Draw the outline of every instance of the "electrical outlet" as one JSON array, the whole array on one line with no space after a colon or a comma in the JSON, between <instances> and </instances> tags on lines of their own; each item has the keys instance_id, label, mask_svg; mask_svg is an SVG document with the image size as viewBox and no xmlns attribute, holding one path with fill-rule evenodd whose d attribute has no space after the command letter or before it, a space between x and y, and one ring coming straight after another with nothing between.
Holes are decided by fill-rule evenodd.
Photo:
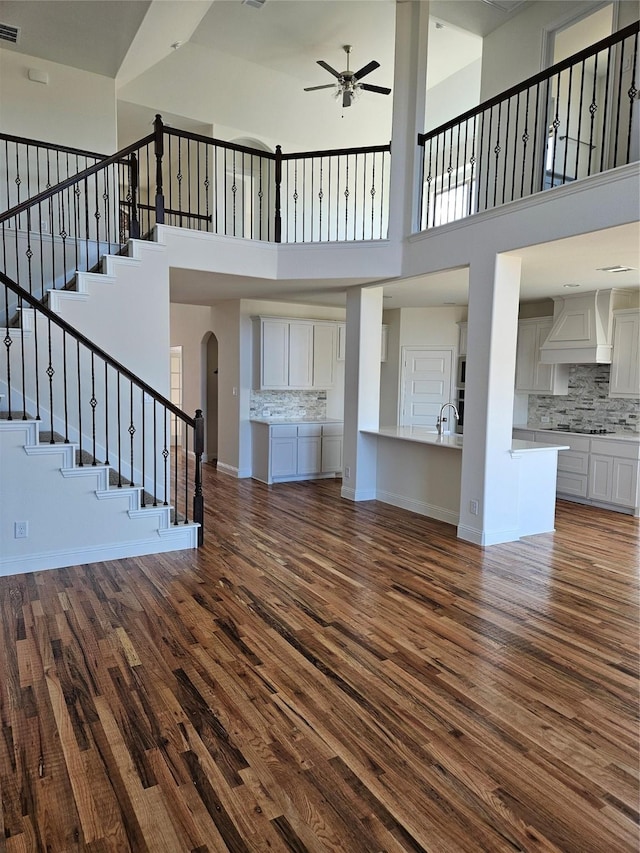
<instances>
[{"instance_id":1,"label":"electrical outlet","mask_svg":"<svg viewBox=\"0 0 640 853\"><path fill-rule=\"evenodd\" d=\"M469 509L471 514L474 515L478 515L479 511L479 501L477 500L470 500L469 505Z\"/></svg>"},{"instance_id":2,"label":"electrical outlet","mask_svg":"<svg viewBox=\"0 0 640 853\"><path fill-rule=\"evenodd\" d=\"M28 537L28 521L16 521L14 524L14 538L19 539Z\"/></svg>"},{"instance_id":3,"label":"electrical outlet","mask_svg":"<svg viewBox=\"0 0 640 853\"><path fill-rule=\"evenodd\" d=\"M344 478L346 479L350 479L351 474L350 467L348 466L346 466L344 470Z\"/></svg>"},{"instance_id":4,"label":"electrical outlet","mask_svg":"<svg viewBox=\"0 0 640 853\"><path fill-rule=\"evenodd\" d=\"M549 423L550 421L550 417L548 416L542 416L541 418L541 422L544 423Z\"/></svg>"}]
</instances>

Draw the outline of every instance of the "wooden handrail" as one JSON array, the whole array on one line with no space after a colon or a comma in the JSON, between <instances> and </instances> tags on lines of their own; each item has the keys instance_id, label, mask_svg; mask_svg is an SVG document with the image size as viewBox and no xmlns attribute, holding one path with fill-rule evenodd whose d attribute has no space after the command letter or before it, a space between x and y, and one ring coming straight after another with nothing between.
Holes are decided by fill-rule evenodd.
<instances>
[{"instance_id":1,"label":"wooden handrail","mask_svg":"<svg viewBox=\"0 0 640 853\"><path fill-rule=\"evenodd\" d=\"M464 113L428 132L418 134L418 145L424 145L425 141L449 130L500 103L536 85L549 79L572 66L622 41L631 36L640 32L640 20L639 20L609 36L544 70L528 78L524 81L470 109Z\"/></svg>"},{"instance_id":2,"label":"wooden handrail","mask_svg":"<svg viewBox=\"0 0 640 853\"><path fill-rule=\"evenodd\" d=\"M17 144L22 144L75 155L95 158L97 160L106 160L109 155L102 154L68 146L65 146L34 139L22 137L0 132L0 139Z\"/></svg>"},{"instance_id":3,"label":"wooden handrail","mask_svg":"<svg viewBox=\"0 0 640 853\"><path fill-rule=\"evenodd\" d=\"M25 302L52 322L129 380L145 393L189 426L195 428L195 419L189 416L173 403L162 395L131 371L90 340L84 335L44 305L2 272L0 270L0 282Z\"/></svg>"}]
</instances>

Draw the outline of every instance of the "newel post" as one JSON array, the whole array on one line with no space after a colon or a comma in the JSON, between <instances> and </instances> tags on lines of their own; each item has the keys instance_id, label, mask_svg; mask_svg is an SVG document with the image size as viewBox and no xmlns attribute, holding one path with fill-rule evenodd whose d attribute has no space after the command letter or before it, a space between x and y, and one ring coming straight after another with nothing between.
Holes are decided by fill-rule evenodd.
<instances>
[{"instance_id":1,"label":"newel post","mask_svg":"<svg viewBox=\"0 0 640 853\"><path fill-rule=\"evenodd\" d=\"M155 210L156 224L164 224L164 206L163 183L162 162L164 151L164 126L160 114L156 114L154 122L154 146L156 161L156 185Z\"/></svg>"},{"instance_id":2,"label":"newel post","mask_svg":"<svg viewBox=\"0 0 640 853\"><path fill-rule=\"evenodd\" d=\"M140 226L138 216L138 197L139 175L138 160L136 154L132 152L130 160L130 177L131 199L131 206L129 228L129 237L132 239L139 239L140 235Z\"/></svg>"},{"instance_id":3,"label":"newel post","mask_svg":"<svg viewBox=\"0 0 640 853\"><path fill-rule=\"evenodd\" d=\"M281 243L281 230L282 226L281 219L281 192L282 170L282 150L280 145L277 145L275 151L275 212L274 235L275 242Z\"/></svg>"},{"instance_id":4,"label":"newel post","mask_svg":"<svg viewBox=\"0 0 640 853\"><path fill-rule=\"evenodd\" d=\"M204 423L203 414L201 409L197 409L195 415L194 442L195 468L195 489L193 501L193 520L200 525L198 532L198 546L202 546L204 538L204 501L202 489L202 457L204 450Z\"/></svg>"}]
</instances>

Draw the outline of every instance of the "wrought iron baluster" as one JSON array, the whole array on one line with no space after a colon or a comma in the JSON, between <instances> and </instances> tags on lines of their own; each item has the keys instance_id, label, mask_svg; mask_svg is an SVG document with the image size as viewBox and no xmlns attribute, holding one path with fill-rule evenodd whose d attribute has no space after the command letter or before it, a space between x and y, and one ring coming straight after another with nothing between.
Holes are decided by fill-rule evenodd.
<instances>
[{"instance_id":1,"label":"wrought iron baluster","mask_svg":"<svg viewBox=\"0 0 640 853\"><path fill-rule=\"evenodd\" d=\"M8 415L7 420L13 420L12 409L11 352L11 348L13 341L10 332L9 299L8 295L9 291L5 284L4 290L5 296L5 333L3 341L5 347L6 365ZM18 305L20 308L20 299ZM23 320L20 321L22 326Z\"/></svg>"},{"instance_id":2,"label":"wrought iron baluster","mask_svg":"<svg viewBox=\"0 0 640 853\"><path fill-rule=\"evenodd\" d=\"M34 356L35 370L34 370L36 405L36 420L41 421L40 408L40 379L39 336L37 333L37 326L38 318L34 310L33 321L34 332L33 336L34 344ZM21 333L24 337L24 328Z\"/></svg>"},{"instance_id":3,"label":"wrought iron baluster","mask_svg":"<svg viewBox=\"0 0 640 853\"><path fill-rule=\"evenodd\" d=\"M206 230L213 230L209 228L210 220L210 214L209 191L210 184L209 177L209 146L208 144L204 146L205 156L205 178L204 182L205 196L205 211L207 219L206 220L207 223Z\"/></svg>"},{"instance_id":4,"label":"wrought iron baluster","mask_svg":"<svg viewBox=\"0 0 640 853\"><path fill-rule=\"evenodd\" d=\"M511 99L507 99L507 113L505 123L506 128L505 132L504 149L504 163L502 181L502 196L501 203L505 203L506 196L507 174L509 143L510 111L511 113ZM500 140L500 131L497 136Z\"/></svg>"},{"instance_id":5,"label":"wrought iron baluster","mask_svg":"<svg viewBox=\"0 0 640 853\"><path fill-rule=\"evenodd\" d=\"M109 445L109 400L108 377L108 365L105 361L104 380L105 410L105 456L104 465L110 465L109 456L110 458Z\"/></svg>"},{"instance_id":6,"label":"wrought iron baluster","mask_svg":"<svg viewBox=\"0 0 640 853\"><path fill-rule=\"evenodd\" d=\"M534 122L534 132L532 146L531 180L529 194L533 194L535 183L535 173L537 156L538 144L537 140L538 138L539 113L540 103L540 85L536 84L536 102Z\"/></svg>"},{"instance_id":7,"label":"wrought iron baluster","mask_svg":"<svg viewBox=\"0 0 640 853\"><path fill-rule=\"evenodd\" d=\"M556 111L551 126L553 130L552 156L551 161L551 186L554 186L556 171L556 157L557 151L558 129L560 125L559 111L560 101L560 76L559 72L556 76L556 96L555 101Z\"/></svg>"},{"instance_id":8,"label":"wrought iron baluster","mask_svg":"<svg viewBox=\"0 0 640 853\"><path fill-rule=\"evenodd\" d=\"M185 525L189 523L188 515L189 499L189 431L186 427L184 430L184 468L185 490L185 514L184 523ZM178 430L176 427L176 442ZM176 465L176 471L177 469L177 463Z\"/></svg>"},{"instance_id":9,"label":"wrought iron baluster","mask_svg":"<svg viewBox=\"0 0 640 853\"><path fill-rule=\"evenodd\" d=\"M627 92L629 103L629 114L627 123L628 127L627 132L627 141L625 161L627 164L630 160L633 120L633 112L634 102L637 98L638 92L635 85L637 70L638 33L636 33L634 39L633 57L631 73L631 83Z\"/></svg>"},{"instance_id":10,"label":"wrought iron baluster","mask_svg":"<svg viewBox=\"0 0 640 853\"><path fill-rule=\"evenodd\" d=\"M164 416L164 445L162 453L164 461L164 505L168 507L168 488L169 484L167 467L169 454L169 449L167 426L167 411L166 406L163 408Z\"/></svg>"},{"instance_id":11,"label":"wrought iron baluster","mask_svg":"<svg viewBox=\"0 0 640 853\"><path fill-rule=\"evenodd\" d=\"M606 149L605 140L607 136L606 130L609 126L609 100L610 78L612 63L612 47L608 48L606 62L606 71L604 89L604 101L602 123L603 132L602 135L601 154L599 172L605 171L605 165L606 159L605 155Z\"/></svg>"},{"instance_id":12,"label":"wrought iron baluster","mask_svg":"<svg viewBox=\"0 0 640 853\"><path fill-rule=\"evenodd\" d=\"M198 545L202 546L204 539L204 503L202 487L202 457L204 449L204 420L202 414L202 410L198 409L195 414L194 431L194 453L195 461L194 484L193 513L193 520L200 525L198 532Z\"/></svg>"},{"instance_id":13,"label":"wrought iron baluster","mask_svg":"<svg viewBox=\"0 0 640 853\"><path fill-rule=\"evenodd\" d=\"M141 393L141 424L142 428L141 437L142 450L141 455L141 483L142 487L141 496L141 506L146 508L146 416L146 396L144 390Z\"/></svg>"},{"instance_id":14,"label":"wrought iron baluster","mask_svg":"<svg viewBox=\"0 0 640 853\"><path fill-rule=\"evenodd\" d=\"M92 351L91 356L91 396L89 403L91 408L92 432L92 454L93 460L91 465L96 466L97 463L96 458L96 408L97 404L95 382L95 355Z\"/></svg>"},{"instance_id":15,"label":"wrought iron baluster","mask_svg":"<svg viewBox=\"0 0 640 853\"><path fill-rule=\"evenodd\" d=\"M569 67L568 90L566 114L567 116L566 126L565 145L563 161L563 183L565 183L567 179L568 149L569 147L568 143L570 134L571 108L571 99L573 83L573 66Z\"/></svg>"},{"instance_id":16,"label":"wrought iron baluster","mask_svg":"<svg viewBox=\"0 0 640 853\"><path fill-rule=\"evenodd\" d=\"M192 212L192 207L191 186L192 182L191 159L191 140L187 140L186 144L187 146L187 174L188 178L187 183L187 202L188 206L187 227L191 228L192 226L191 218Z\"/></svg>"},{"instance_id":17,"label":"wrought iron baluster","mask_svg":"<svg viewBox=\"0 0 640 853\"><path fill-rule=\"evenodd\" d=\"M18 297L18 305L20 322L19 326L20 332L21 364L22 402L23 400L22 409L23 409L22 420L27 420L26 401L27 397L26 390L25 354L24 334L23 305L22 297ZM37 318L34 317L34 323Z\"/></svg>"},{"instance_id":18,"label":"wrought iron baluster","mask_svg":"<svg viewBox=\"0 0 640 853\"><path fill-rule=\"evenodd\" d=\"M237 189L236 166L236 152L235 149L232 153L233 158L232 175L233 180L231 189L232 193L232 212L233 236L237 236L236 225L236 199Z\"/></svg>"},{"instance_id":19,"label":"wrought iron baluster","mask_svg":"<svg viewBox=\"0 0 640 853\"><path fill-rule=\"evenodd\" d=\"M176 428L174 436L174 489L173 493L174 499L174 525L178 526L178 433Z\"/></svg>"},{"instance_id":20,"label":"wrought iron baluster","mask_svg":"<svg viewBox=\"0 0 640 853\"><path fill-rule=\"evenodd\" d=\"M585 71L586 71L585 61L583 61L581 70L580 97L578 113L578 125L576 137L579 141L581 139L582 127L583 104ZM580 144L576 144L575 173L576 180L579 176L579 172Z\"/></svg>"},{"instance_id":21,"label":"wrought iron baluster","mask_svg":"<svg viewBox=\"0 0 640 853\"><path fill-rule=\"evenodd\" d=\"M592 98L589 110L591 117L590 124L589 147L589 154L587 175L591 175L592 164L594 145L595 119L598 107L596 99L597 89L598 61L598 53L594 57Z\"/></svg>"},{"instance_id":22,"label":"wrought iron baluster","mask_svg":"<svg viewBox=\"0 0 640 853\"><path fill-rule=\"evenodd\" d=\"M62 337L62 349L63 371L63 399L64 421L64 443L69 444L69 421L68 398L67 356L67 332L63 330Z\"/></svg>"},{"instance_id":23,"label":"wrought iron baluster","mask_svg":"<svg viewBox=\"0 0 640 853\"><path fill-rule=\"evenodd\" d=\"M130 380L130 419L128 430L130 437L130 485L134 487L134 437L136 432L136 428L134 422L134 388L132 380Z\"/></svg>"},{"instance_id":24,"label":"wrought iron baluster","mask_svg":"<svg viewBox=\"0 0 640 853\"><path fill-rule=\"evenodd\" d=\"M157 499L158 491L157 468L158 457L157 450L157 403L154 399L153 404L153 506L157 507L158 503Z\"/></svg>"},{"instance_id":25,"label":"wrought iron baluster","mask_svg":"<svg viewBox=\"0 0 640 853\"><path fill-rule=\"evenodd\" d=\"M78 405L78 431L79 453L79 467L84 467L83 452L82 412L81 376L80 343L78 339L76 342L77 364L77 383Z\"/></svg>"},{"instance_id":26,"label":"wrought iron baluster","mask_svg":"<svg viewBox=\"0 0 640 853\"><path fill-rule=\"evenodd\" d=\"M116 380L117 384L116 389L116 422L117 432L116 436L117 446L118 468L118 478L117 487L122 489L122 454L121 415L121 375L119 369L116 373Z\"/></svg>"},{"instance_id":27,"label":"wrought iron baluster","mask_svg":"<svg viewBox=\"0 0 640 853\"><path fill-rule=\"evenodd\" d=\"M55 444L54 431L54 404L53 379L55 372L52 362L52 345L51 320L48 318L47 325L48 361L48 366L46 371L49 381L49 397L50 419L50 444Z\"/></svg>"}]
</instances>

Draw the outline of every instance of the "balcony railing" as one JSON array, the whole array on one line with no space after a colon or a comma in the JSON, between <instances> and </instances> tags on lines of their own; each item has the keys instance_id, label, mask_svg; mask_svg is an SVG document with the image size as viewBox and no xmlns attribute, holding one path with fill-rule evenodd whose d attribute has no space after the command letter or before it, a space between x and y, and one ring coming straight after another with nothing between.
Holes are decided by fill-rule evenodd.
<instances>
[{"instance_id":1,"label":"balcony railing","mask_svg":"<svg viewBox=\"0 0 640 853\"><path fill-rule=\"evenodd\" d=\"M445 124L417 138L422 150L422 170L419 229L423 230L457 220L488 209L634 161L638 159L638 35L640 24L636 22L617 33L572 56Z\"/></svg>"}]
</instances>

